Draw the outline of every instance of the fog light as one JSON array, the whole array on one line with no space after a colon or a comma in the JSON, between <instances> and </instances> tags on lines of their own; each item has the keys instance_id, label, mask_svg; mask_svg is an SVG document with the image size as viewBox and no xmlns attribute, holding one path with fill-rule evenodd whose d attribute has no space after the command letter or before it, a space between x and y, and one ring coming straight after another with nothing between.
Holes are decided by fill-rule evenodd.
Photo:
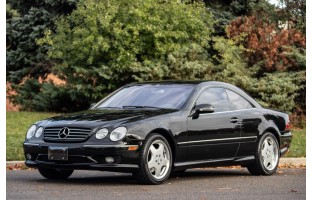
<instances>
[{"instance_id":1,"label":"fog light","mask_svg":"<svg viewBox=\"0 0 313 200\"><path fill-rule=\"evenodd\" d=\"M113 163L114 162L114 158L112 157L105 157L105 161L108 163Z\"/></svg>"},{"instance_id":2,"label":"fog light","mask_svg":"<svg viewBox=\"0 0 313 200\"><path fill-rule=\"evenodd\" d=\"M32 157L31 154L28 153L26 156L27 159L30 160L31 160Z\"/></svg>"}]
</instances>

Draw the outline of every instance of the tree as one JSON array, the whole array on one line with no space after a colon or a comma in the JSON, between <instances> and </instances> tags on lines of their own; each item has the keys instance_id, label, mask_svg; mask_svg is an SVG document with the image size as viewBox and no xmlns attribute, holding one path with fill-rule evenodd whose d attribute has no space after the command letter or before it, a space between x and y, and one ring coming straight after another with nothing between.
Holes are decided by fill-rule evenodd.
<instances>
[{"instance_id":1,"label":"tree","mask_svg":"<svg viewBox=\"0 0 313 200\"><path fill-rule=\"evenodd\" d=\"M270 4L265 0L226 0L222 1L218 0L206 0L204 1L208 9L209 9L213 16L215 21L214 28L215 29L214 34L217 35L222 36L226 36L225 28L232 20L240 16L244 16L251 15L254 11L258 10L258 12L265 12L263 11L269 12L274 9L274 6Z\"/></svg>"},{"instance_id":2,"label":"tree","mask_svg":"<svg viewBox=\"0 0 313 200\"><path fill-rule=\"evenodd\" d=\"M297 63L287 54L293 49L289 47L293 46L296 48L305 49L305 39L303 35L298 31L294 29L278 29L276 25L272 23L267 20L261 19L255 16L250 16L248 17L240 17L235 20L233 20L227 28L228 37L238 40L245 48L250 50L245 52L248 59L249 66L252 66L256 64L260 65L264 72L272 72L278 70L282 71L291 70L295 71L300 69Z\"/></svg>"},{"instance_id":3,"label":"tree","mask_svg":"<svg viewBox=\"0 0 313 200\"><path fill-rule=\"evenodd\" d=\"M127 83L137 81L175 79L205 79L211 67L207 54L208 46L213 28L213 20L210 14L201 3L186 4L175 1L161 1L149 0L145 1L109 0L102 1L92 0L86 0L79 3L76 10L69 15L61 18L56 23L56 32L47 31L44 39L37 41L42 45L50 45L49 56L57 62L55 69L67 82L66 87L73 101L80 101L80 107L87 107L89 102L81 102L81 94L92 102L101 98L107 93Z\"/></svg>"},{"instance_id":4,"label":"tree","mask_svg":"<svg viewBox=\"0 0 313 200\"><path fill-rule=\"evenodd\" d=\"M52 22L60 15L67 14L71 12L75 7L76 0L10 0L8 6L15 10L19 15L19 17L12 18L7 18L7 56L6 54L7 62L7 81L18 84L22 82L24 77L32 77L36 78L40 77L44 77L51 72L52 64L46 55L47 50L47 46L45 45L40 46L36 44L36 40L43 37L44 30L48 28L53 30L54 23ZM13 84L15 88L18 86Z\"/></svg>"},{"instance_id":5,"label":"tree","mask_svg":"<svg viewBox=\"0 0 313 200\"><path fill-rule=\"evenodd\" d=\"M284 23L288 23L288 28L291 29L296 29L300 31L304 34L306 33L306 0L280 0L279 10L278 13L280 20Z\"/></svg>"},{"instance_id":6,"label":"tree","mask_svg":"<svg viewBox=\"0 0 313 200\"><path fill-rule=\"evenodd\" d=\"M232 21L227 28L227 33L228 37L236 41L238 45L242 45L245 49L245 56L248 61L248 67L257 69L256 74L253 76L258 79L258 83L253 88L253 92L255 97L262 99L263 105L276 107L288 111L296 111L305 114L305 90L305 38L300 31L293 29L281 29L276 22L268 18L261 18L256 15L240 17ZM289 103L286 103L286 99L291 100Z\"/></svg>"},{"instance_id":7,"label":"tree","mask_svg":"<svg viewBox=\"0 0 313 200\"><path fill-rule=\"evenodd\" d=\"M292 73L284 72L266 73L261 76L257 76L260 70L260 66L250 66L246 59L245 53L246 49L241 45L236 45L236 41L231 39L227 39L220 37L214 38L214 48L217 52L214 58L213 56L215 65L212 71L212 79L221 81L233 84L245 90L259 102L263 106L271 108L275 108L281 110L291 112L297 107L296 101L301 93L299 91L303 90L301 82L304 76L303 72L296 72Z\"/></svg>"}]
</instances>

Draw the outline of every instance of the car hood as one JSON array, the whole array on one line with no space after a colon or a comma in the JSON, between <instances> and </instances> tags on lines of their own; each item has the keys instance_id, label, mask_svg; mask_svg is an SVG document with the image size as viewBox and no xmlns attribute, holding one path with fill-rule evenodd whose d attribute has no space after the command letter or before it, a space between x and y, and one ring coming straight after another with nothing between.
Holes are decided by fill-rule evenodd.
<instances>
[{"instance_id":1,"label":"car hood","mask_svg":"<svg viewBox=\"0 0 313 200\"><path fill-rule=\"evenodd\" d=\"M47 127L61 127L65 126L72 127L84 127L93 128L101 126L117 126L123 124L132 122L147 118L156 116L166 114L177 111L178 110L166 109L90 109L92 110L87 110L79 112L68 114L58 116L50 118L42 122L41 125Z\"/></svg>"}]
</instances>

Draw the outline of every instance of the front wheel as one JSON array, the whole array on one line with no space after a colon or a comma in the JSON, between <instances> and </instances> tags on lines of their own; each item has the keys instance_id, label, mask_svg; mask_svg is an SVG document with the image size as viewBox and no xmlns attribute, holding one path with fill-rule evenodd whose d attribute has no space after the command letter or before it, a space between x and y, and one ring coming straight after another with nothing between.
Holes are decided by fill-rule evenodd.
<instances>
[{"instance_id":1,"label":"front wheel","mask_svg":"<svg viewBox=\"0 0 313 200\"><path fill-rule=\"evenodd\" d=\"M64 179L68 178L72 174L74 170L61 170L55 169L43 168L39 167L38 170L42 176L48 179Z\"/></svg>"},{"instance_id":2,"label":"front wheel","mask_svg":"<svg viewBox=\"0 0 313 200\"><path fill-rule=\"evenodd\" d=\"M167 140L162 136L158 134L154 133L148 136L145 141L143 145L140 153L139 162L139 167L138 171L134 173L134 174L137 179L139 183L148 184L160 184L164 182L169 176L171 172L172 164L172 154L170 146Z\"/></svg>"},{"instance_id":3,"label":"front wheel","mask_svg":"<svg viewBox=\"0 0 313 200\"><path fill-rule=\"evenodd\" d=\"M255 163L251 165L247 166L247 167L249 171L252 175L272 175L277 169L280 155L279 154L279 145L276 138L272 133L268 132L264 134L263 134L258 143L257 150L255 156Z\"/></svg>"}]
</instances>

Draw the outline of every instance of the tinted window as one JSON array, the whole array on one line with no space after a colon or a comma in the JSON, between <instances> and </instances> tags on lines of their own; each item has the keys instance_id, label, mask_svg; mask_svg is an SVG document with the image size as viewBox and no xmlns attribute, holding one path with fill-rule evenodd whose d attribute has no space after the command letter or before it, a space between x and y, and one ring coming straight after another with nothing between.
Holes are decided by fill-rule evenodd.
<instances>
[{"instance_id":1,"label":"tinted window","mask_svg":"<svg viewBox=\"0 0 313 200\"><path fill-rule=\"evenodd\" d=\"M208 88L210 89L206 89L199 97L196 103L196 105L205 104L210 104L214 106L215 110L215 112L226 111L232 110L230 108L230 104L228 100L228 98L226 92L224 88Z\"/></svg>"},{"instance_id":2,"label":"tinted window","mask_svg":"<svg viewBox=\"0 0 313 200\"><path fill-rule=\"evenodd\" d=\"M192 85L173 84L167 85L161 85L146 84L144 85L138 85L127 87L119 91L98 106L100 108L111 107L115 107L122 108L134 106L153 107L173 109L179 109L186 101L190 95L194 88L194 86Z\"/></svg>"},{"instance_id":3,"label":"tinted window","mask_svg":"<svg viewBox=\"0 0 313 200\"><path fill-rule=\"evenodd\" d=\"M245 99L236 93L232 91L228 90L227 91L227 92L229 99L230 103L231 101L231 106L233 110L247 109L252 108L252 105Z\"/></svg>"}]
</instances>

